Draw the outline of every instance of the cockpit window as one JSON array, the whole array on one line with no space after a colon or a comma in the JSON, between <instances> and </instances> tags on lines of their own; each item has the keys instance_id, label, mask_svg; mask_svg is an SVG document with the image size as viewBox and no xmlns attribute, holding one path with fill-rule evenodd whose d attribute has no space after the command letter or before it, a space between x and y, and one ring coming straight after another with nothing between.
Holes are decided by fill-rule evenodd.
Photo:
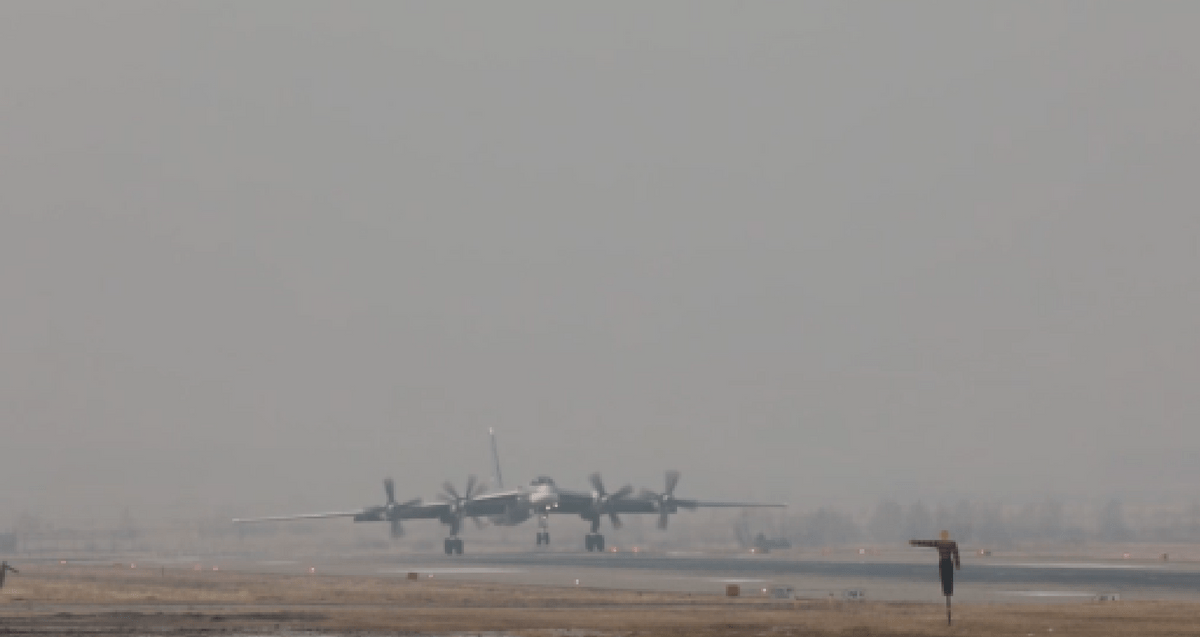
<instances>
[{"instance_id":1,"label":"cockpit window","mask_svg":"<svg viewBox=\"0 0 1200 637\"><path fill-rule=\"evenodd\" d=\"M541 486L545 485L554 486L554 482L551 478L544 476L540 476L531 481L531 486Z\"/></svg>"}]
</instances>

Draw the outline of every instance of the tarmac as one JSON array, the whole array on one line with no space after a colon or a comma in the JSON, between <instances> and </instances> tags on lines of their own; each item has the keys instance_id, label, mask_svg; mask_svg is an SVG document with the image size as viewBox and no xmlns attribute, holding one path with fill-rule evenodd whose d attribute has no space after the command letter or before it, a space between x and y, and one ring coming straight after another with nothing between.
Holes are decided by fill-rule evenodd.
<instances>
[{"instance_id":1,"label":"tarmac","mask_svg":"<svg viewBox=\"0 0 1200 637\"><path fill-rule=\"evenodd\" d=\"M422 553L391 553L376 555L316 555L286 559L255 559L244 556L196 559L195 568L284 574L309 573L407 578L415 573L417 577L541 586L578 586L624 590L700 593L723 592L728 584L739 585L743 595L766 595L777 587L790 587L798 599L842 598L847 590L861 590L871 601L932 602L942 599L934 555L912 554L900 558L873 558L829 560L789 555L785 552L765 554L721 554L617 551L597 554L559 550L470 552L459 556ZM1068 561L1021 558L965 558L962 569L956 573L955 601L991 603L1081 601L1114 594L1128 600L1200 601L1200 564L1087 560Z\"/></svg>"}]
</instances>

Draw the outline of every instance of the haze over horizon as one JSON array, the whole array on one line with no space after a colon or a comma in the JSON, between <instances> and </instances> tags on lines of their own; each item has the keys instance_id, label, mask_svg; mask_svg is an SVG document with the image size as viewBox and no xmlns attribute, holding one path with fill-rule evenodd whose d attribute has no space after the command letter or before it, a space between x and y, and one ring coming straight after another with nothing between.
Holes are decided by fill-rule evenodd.
<instances>
[{"instance_id":1,"label":"haze over horizon","mask_svg":"<svg viewBox=\"0 0 1200 637\"><path fill-rule=\"evenodd\" d=\"M1195 209L1200 150L1200 46L1194 37L1200 6L1183 3L736 3L10 2L0 4L0 444L0 530L25 511L55 520L114 519L126 506L141 519L221 508L264 514L343 509L382 502L381 478L394 476L400 498L434 496L443 481L490 474L486 429L496 427L508 484L544 474L577 489L597 470L609 484L659 488L666 468L682 470L681 496L786 501L798 507L895 499L1060 498L1195 502L1200 473L1200 334L1200 218Z\"/></svg>"}]
</instances>

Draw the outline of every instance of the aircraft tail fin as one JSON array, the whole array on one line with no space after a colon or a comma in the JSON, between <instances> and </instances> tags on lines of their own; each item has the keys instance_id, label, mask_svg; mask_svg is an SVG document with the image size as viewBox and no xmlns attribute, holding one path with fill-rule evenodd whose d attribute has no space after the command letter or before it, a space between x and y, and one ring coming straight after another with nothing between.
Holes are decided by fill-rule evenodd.
<instances>
[{"instance_id":1,"label":"aircraft tail fin","mask_svg":"<svg viewBox=\"0 0 1200 637\"><path fill-rule=\"evenodd\" d=\"M495 483L497 489L503 489L503 485L499 458L495 434L493 428L489 428L489 433L491 441L491 448Z\"/></svg>"}]
</instances>

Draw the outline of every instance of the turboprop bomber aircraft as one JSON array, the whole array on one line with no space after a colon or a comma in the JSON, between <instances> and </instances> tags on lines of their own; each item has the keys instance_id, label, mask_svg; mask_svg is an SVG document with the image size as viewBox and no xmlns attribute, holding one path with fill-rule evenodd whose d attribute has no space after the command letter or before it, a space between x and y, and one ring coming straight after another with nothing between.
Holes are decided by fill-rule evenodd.
<instances>
[{"instance_id":1,"label":"turboprop bomber aircraft","mask_svg":"<svg viewBox=\"0 0 1200 637\"><path fill-rule=\"evenodd\" d=\"M678 498L673 495L681 474L668 470L664 492L658 493L644 489L634 495L633 487L625 486L612 493L607 492L600 474L594 473L588 478L594 490L590 492L560 489L550 477L540 476L532 480L529 485L507 490L503 488L494 432L490 430L496 486L498 490L488 493L475 476L470 476L461 495L447 480L437 502L424 502L420 498L397 503L395 499L394 482L390 477L384 480L386 503L357 510L254 518L234 519L235 524L343 517L350 517L356 522L389 521L393 538L403 536L402 520L435 519L448 526L448 536L443 543L446 555L463 554L464 544L460 536L465 518L470 518L477 527L482 528L484 519L494 526L515 526L535 516L539 519L536 544L550 544L548 523L550 514L574 514L591 523L590 532L584 537L587 551L605 551L604 536L599 533L602 521L606 516L615 530L623 526L619 514L657 514L657 528L666 530L670 515L682 509L691 510L707 507L782 507L786 505L743 502L715 502Z\"/></svg>"}]
</instances>

